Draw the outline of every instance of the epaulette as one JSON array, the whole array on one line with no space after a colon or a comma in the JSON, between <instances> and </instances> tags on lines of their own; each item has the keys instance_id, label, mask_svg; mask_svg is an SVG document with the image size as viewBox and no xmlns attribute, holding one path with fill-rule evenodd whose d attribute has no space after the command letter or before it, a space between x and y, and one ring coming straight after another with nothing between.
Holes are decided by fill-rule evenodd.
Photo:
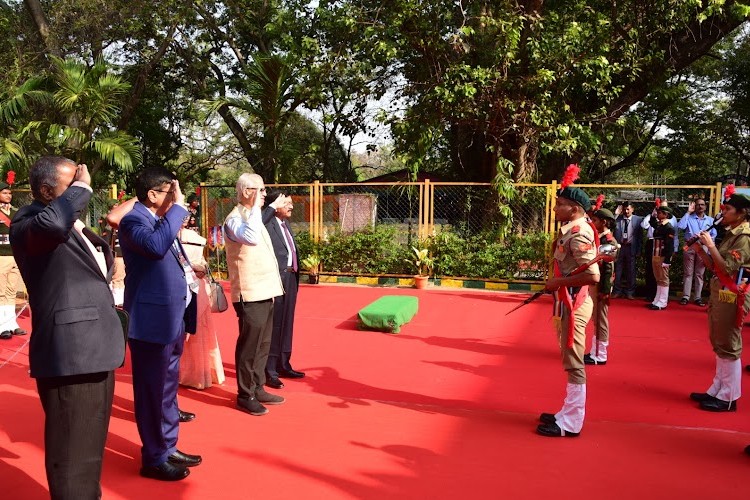
<instances>
[{"instance_id":1,"label":"epaulette","mask_svg":"<svg viewBox=\"0 0 750 500\"><path fill-rule=\"evenodd\" d=\"M576 225L572 227L570 232L574 234L580 232L581 228L581 226L580 225Z\"/></svg>"}]
</instances>

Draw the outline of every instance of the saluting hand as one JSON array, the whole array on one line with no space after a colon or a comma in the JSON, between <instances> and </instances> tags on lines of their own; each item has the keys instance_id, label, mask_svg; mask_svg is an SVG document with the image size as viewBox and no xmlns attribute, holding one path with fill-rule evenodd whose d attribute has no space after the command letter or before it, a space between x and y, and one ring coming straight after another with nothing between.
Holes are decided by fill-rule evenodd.
<instances>
[{"instance_id":1,"label":"saluting hand","mask_svg":"<svg viewBox=\"0 0 750 500\"><path fill-rule=\"evenodd\" d=\"M185 204L185 197L180 188L179 181L176 179L172 180L172 185L171 189L173 194L173 203L184 206Z\"/></svg>"},{"instance_id":2,"label":"saluting hand","mask_svg":"<svg viewBox=\"0 0 750 500\"><path fill-rule=\"evenodd\" d=\"M77 167L73 182L81 182L85 184L90 186L91 182L91 177L86 164L78 164Z\"/></svg>"}]
</instances>

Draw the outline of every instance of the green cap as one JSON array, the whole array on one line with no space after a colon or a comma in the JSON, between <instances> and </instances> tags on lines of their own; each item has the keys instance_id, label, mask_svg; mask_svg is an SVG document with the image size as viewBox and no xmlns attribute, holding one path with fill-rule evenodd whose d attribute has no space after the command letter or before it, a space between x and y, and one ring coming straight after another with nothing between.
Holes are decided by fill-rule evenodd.
<instances>
[{"instance_id":1,"label":"green cap","mask_svg":"<svg viewBox=\"0 0 750 500\"><path fill-rule=\"evenodd\" d=\"M673 212L671 208L668 206L661 206L657 208L657 211L660 211L665 213L671 217L672 215L673 217Z\"/></svg>"},{"instance_id":2,"label":"green cap","mask_svg":"<svg viewBox=\"0 0 750 500\"><path fill-rule=\"evenodd\" d=\"M737 209L741 209L750 208L750 196L745 194L741 194L735 193L723 204L727 205L731 205Z\"/></svg>"},{"instance_id":3,"label":"green cap","mask_svg":"<svg viewBox=\"0 0 750 500\"><path fill-rule=\"evenodd\" d=\"M614 221L615 217L613 213L609 210L605 208L601 208L592 214L600 219L610 219Z\"/></svg>"},{"instance_id":4,"label":"green cap","mask_svg":"<svg viewBox=\"0 0 750 500\"><path fill-rule=\"evenodd\" d=\"M563 189L558 191L557 196L571 200L577 203L583 207L584 211L588 212L592 208L591 202L589 197L582 189L574 187L567 187Z\"/></svg>"},{"instance_id":5,"label":"green cap","mask_svg":"<svg viewBox=\"0 0 750 500\"><path fill-rule=\"evenodd\" d=\"M0 191L6 189L11 189L11 187L8 183L4 182L0 182Z\"/></svg>"}]
</instances>

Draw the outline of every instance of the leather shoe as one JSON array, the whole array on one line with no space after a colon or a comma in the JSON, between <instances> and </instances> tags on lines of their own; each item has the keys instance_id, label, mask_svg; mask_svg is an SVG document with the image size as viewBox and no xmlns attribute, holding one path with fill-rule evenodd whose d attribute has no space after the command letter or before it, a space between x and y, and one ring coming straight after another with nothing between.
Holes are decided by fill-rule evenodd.
<instances>
[{"instance_id":1,"label":"leather shoe","mask_svg":"<svg viewBox=\"0 0 750 500\"><path fill-rule=\"evenodd\" d=\"M746 371L750 372L750 365L746 365L745 368Z\"/></svg>"},{"instance_id":2,"label":"leather shoe","mask_svg":"<svg viewBox=\"0 0 750 500\"><path fill-rule=\"evenodd\" d=\"M268 409L263 406L256 398L251 398L246 400L237 400L237 408L240 410L255 416L260 416L264 415L268 413Z\"/></svg>"},{"instance_id":3,"label":"leather shoe","mask_svg":"<svg viewBox=\"0 0 750 500\"><path fill-rule=\"evenodd\" d=\"M192 455L184 453L176 449L173 454L168 457L168 461L172 464L180 466L189 467L200 465L202 462L202 457L199 455Z\"/></svg>"},{"instance_id":4,"label":"leather shoe","mask_svg":"<svg viewBox=\"0 0 750 500\"><path fill-rule=\"evenodd\" d=\"M750 455L750 445L749 445L745 447L744 452L749 455Z\"/></svg>"},{"instance_id":5,"label":"leather shoe","mask_svg":"<svg viewBox=\"0 0 750 500\"><path fill-rule=\"evenodd\" d=\"M735 412L737 409L737 401L730 401L728 402L715 398L711 400L700 401L699 405L700 409L708 411L717 412Z\"/></svg>"},{"instance_id":6,"label":"leather shoe","mask_svg":"<svg viewBox=\"0 0 750 500\"><path fill-rule=\"evenodd\" d=\"M690 399L699 403L704 401L708 401L716 399L715 397L710 395L706 393L698 393L694 392L690 394Z\"/></svg>"},{"instance_id":7,"label":"leather shoe","mask_svg":"<svg viewBox=\"0 0 750 500\"><path fill-rule=\"evenodd\" d=\"M6 331L4 331L0 332L0 339L8 339L12 338L12 331L8 330Z\"/></svg>"},{"instance_id":8,"label":"leather shoe","mask_svg":"<svg viewBox=\"0 0 750 500\"><path fill-rule=\"evenodd\" d=\"M21 328L16 328L18 329L13 330L12 334L18 336L20 336L27 335L27 331Z\"/></svg>"},{"instance_id":9,"label":"leather shoe","mask_svg":"<svg viewBox=\"0 0 750 500\"><path fill-rule=\"evenodd\" d=\"M694 303L697 305L702 307L706 305L706 304L701 298L697 298Z\"/></svg>"},{"instance_id":10,"label":"leather shoe","mask_svg":"<svg viewBox=\"0 0 750 500\"><path fill-rule=\"evenodd\" d=\"M196 417L197 416L193 413L187 412L180 410L178 410L179 414L179 422L183 423L193 421Z\"/></svg>"},{"instance_id":11,"label":"leather shoe","mask_svg":"<svg viewBox=\"0 0 750 500\"><path fill-rule=\"evenodd\" d=\"M305 374L304 372L300 372L292 369L292 370L283 371L279 372L279 377L284 378L302 378L306 375Z\"/></svg>"},{"instance_id":12,"label":"leather shoe","mask_svg":"<svg viewBox=\"0 0 750 500\"><path fill-rule=\"evenodd\" d=\"M267 377L265 384L267 386L276 389L280 389L284 387L284 384L276 377Z\"/></svg>"},{"instance_id":13,"label":"leather shoe","mask_svg":"<svg viewBox=\"0 0 750 500\"><path fill-rule=\"evenodd\" d=\"M140 470L140 475L144 477L165 481L177 481L186 478L191 472L185 467L173 464L168 461L156 466L143 466Z\"/></svg>"},{"instance_id":14,"label":"leather shoe","mask_svg":"<svg viewBox=\"0 0 750 500\"><path fill-rule=\"evenodd\" d=\"M539 421L545 424L555 424L556 426L556 419L554 414L550 413L542 413L539 418Z\"/></svg>"},{"instance_id":15,"label":"leather shoe","mask_svg":"<svg viewBox=\"0 0 750 500\"><path fill-rule=\"evenodd\" d=\"M665 307L660 307L653 304L648 304L648 309L657 311L665 309Z\"/></svg>"},{"instance_id":16,"label":"leather shoe","mask_svg":"<svg viewBox=\"0 0 750 500\"><path fill-rule=\"evenodd\" d=\"M255 395L258 402L265 404L272 405L276 405L284 403L285 399L281 396L271 394L267 392L263 388L256 390Z\"/></svg>"},{"instance_id":17,"label":"leather shoe","mask_svg":"<svg viewBox=\"0 0 750 500\"><path fill-rule=\"evenodd\" d=\"M577 437L581 433L568 432L564 431L555 423L546 423L544 424L540 424L537 428L537 433L544 436L549 437Z\"/></svg>"},{"instance_id":18,"label":"leather shoe","mask_svg":"<svg viewBox=\"0 0 750 500\"><path fill-rule=\"evenodd\" d=\"M606 365L607 361L599 361L595 359L589 354L585 354L583 360L586 365Z\"/></svg>"}]
</instances>

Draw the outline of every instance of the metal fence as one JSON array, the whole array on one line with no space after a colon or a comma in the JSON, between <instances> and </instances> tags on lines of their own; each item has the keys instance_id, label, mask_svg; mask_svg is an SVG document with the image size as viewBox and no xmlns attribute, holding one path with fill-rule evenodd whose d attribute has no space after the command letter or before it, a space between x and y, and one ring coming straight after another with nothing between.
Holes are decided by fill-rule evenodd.
<instances>
[{"instance_id":1,"label":"metal fence","mask_svg":"<svg viewBox=\"0 0 750 500\"><path fill-rule=\"evenodd\" d=\"M386 275L414 275L408 264L412 246L428 247L435 258L435 274L442 277L455 276L493 280L502 279L539 280L544 278L546 246L556 231L553 209L557 184L516 184L509 199L500 198L497 189L488 183L447 183L426 181L410 183L384 183L267 185L291 195L295 206L291 221L299 242L301 258L314 251L324 257L323 270L335 274ZM613 210L622 201L633 201L637 214L650 215L657 198L668 202L678 218L684 215L691 200L699 196L705 198L711 215L718 211L722 185L689 186L633 185L581 185L594 200L600 193L605 195L604 206ZM215 233L236 203L234 186L201 185L202 225L216 263L223 268L223 246Z\"/></svg>"}]
</instances>

